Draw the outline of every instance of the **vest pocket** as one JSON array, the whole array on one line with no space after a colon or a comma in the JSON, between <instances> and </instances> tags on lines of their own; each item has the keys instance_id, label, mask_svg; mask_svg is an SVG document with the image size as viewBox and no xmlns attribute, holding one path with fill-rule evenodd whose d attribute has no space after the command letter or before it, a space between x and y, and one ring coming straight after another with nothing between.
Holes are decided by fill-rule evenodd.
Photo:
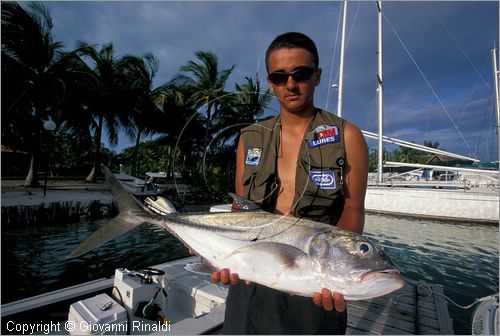
<instances>
[{"instance_id":1,"label":"vest pocket","mask_svg":"<svg viewBox=\"0 0 500 336\"><path fill-rule=\"evenodd\" d=\"M305 190L296 207L296 215L318 221L331 224L335 224L342 209L341 203L343 191L340 176L342 170L338 167L305 166L302 170L302 178L307 179L307 185Z\"/></svg>"},{"instance_id":2,"label":"vest pocket","mask_svg":"<svg viewBox=\"0 0 500 336\"><path fill-rule=\"evenodd\" d=\"M314 160L313 156L310 159L301 157L300 166L296 168L301 170L300 175L304 176L307 180L306 194L315 196L321 198L330 198L334 195L342 192L342 177L341 179L342 169L330 160L329 164L321 164L320 160Z\"/></svg>"},{"instance_id":3,"label":"vest pocket","mask_svg":"<svg viewBox=\"0 0 500 336\"><path fill-rule=\"evenodd\" d=\"M308 173L309 181L306 189L306 193L316 195L320 197L330 197L338 193L342 188L341 180L340 175L340 169L317 169L311 168Z\"/></svg>"}]
</instances>

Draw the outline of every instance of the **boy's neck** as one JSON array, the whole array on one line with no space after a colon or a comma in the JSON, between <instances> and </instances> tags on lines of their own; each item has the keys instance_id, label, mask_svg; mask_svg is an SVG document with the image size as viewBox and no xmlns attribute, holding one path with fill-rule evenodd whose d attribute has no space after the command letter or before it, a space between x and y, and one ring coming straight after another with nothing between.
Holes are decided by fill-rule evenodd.
<instances>
[{"instance_id":1,"label":"boy's neck","mask_svg":"<svg viewBox=\"0 0 500 336\"><path fill-rule=\"evenodd\" d=\"M280 110L280 117L281 123L282 125L291 126L303 126L308 125L314 114L314 106L310 106L312 107L300 113L295 113L284 110Z\"/></svg>"}]
</instances>

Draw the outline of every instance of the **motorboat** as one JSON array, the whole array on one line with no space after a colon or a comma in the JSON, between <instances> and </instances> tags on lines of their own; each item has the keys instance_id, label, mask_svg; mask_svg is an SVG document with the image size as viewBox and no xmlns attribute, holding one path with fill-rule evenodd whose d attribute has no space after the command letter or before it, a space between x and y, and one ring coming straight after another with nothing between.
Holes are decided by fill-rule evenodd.
<instances>
[{"instance_id":1,"label":"motorboat","mask_svg":"<svg viewBox=\"0 0 500 336\"><path fill-rule=\"evenodd\" d=\"M131 270L117 268L113 277L96 280L2 305L1 313L2 321L2 334L24 334L29 333L42 334L156 334L197 334L216 333L222 326L228 287L220 284L212 284L208 276L193 273L184 269L185 265L191 262L200 262L199 257L189 257L141 269Z\"/></svg>"}]
</instances>

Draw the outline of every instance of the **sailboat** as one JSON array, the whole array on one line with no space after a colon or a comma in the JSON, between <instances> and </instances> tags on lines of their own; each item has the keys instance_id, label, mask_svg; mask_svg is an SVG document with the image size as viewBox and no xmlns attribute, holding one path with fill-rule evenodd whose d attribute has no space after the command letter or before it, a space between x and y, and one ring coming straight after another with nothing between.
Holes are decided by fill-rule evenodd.
<instances>
[{"instance_id":1,"label":"sailboat","mask_svg":"<svg viewBox=\"0 0 500 336\"><path fill-rule=\"evenodd\" d=\"M395 162L388 162L383 160L383 141L431 153L473 162L480 161L476 159L439 150L388 137L383 135L383 122L382 37L382 2L377 0L378 14L378 68L377 81L378 115L378 134L362 131L365 137L378 140L378 148L377 173L373 179L370 173L365 202L365 208L367 212L420 218L466 222L499 223L499 172L480 169L449 167L445 166L411 164ZM415 168L413 175L407 174L409 181L402 178L398 181L388 179L383 173L383 167L401 167L403 166ZM423 175L431 170L445 172L441 176L453 176L453 181L446 181L421 179ZM497 120L499 120L499 103L498 73L496 66L496 58L495 53L493 57L496 95ZM339 103L341 100L342 76L339 80ZM338 107L338 114L341 115L341 103ZM345 26L345 13L343 28ZM347 1L344 5L345 12Z\"/></svg>"}]
</instances>

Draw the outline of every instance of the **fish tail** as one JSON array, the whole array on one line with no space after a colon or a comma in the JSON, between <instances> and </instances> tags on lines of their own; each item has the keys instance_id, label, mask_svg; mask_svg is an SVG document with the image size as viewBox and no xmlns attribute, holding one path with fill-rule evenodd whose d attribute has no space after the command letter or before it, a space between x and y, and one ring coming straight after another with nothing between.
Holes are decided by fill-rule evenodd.
<instances>
[{"instance_id":1,"label":"fish tail","mask_svg":"<svg viewBox=\"0 0 500 336\"><path fill-rule=\"evenodd\" d=\"M125 210L139 213L143 213L143 209L141 205L138 200L125 190L121 184L115 177L108 167L104 166L103 165L103 169L106 181L109 185L114 200L120 212L122 212Z\"/></svg>"},{"instance_id":2,"label":"fish tail","mask_svg":"<svg viewBox=\"0 0 500 336\"><path fill-rule=\"evenodd\" d=\"M107 166L103 166L105 177L110 186L111 192L119 210L119 214L111 220L103 227L94 233L72 251L69 257L78 257L115 238L137 227L144 223L148 216L144 211L138 200L137 200L126 191L116 179Z\"/></svg>"}]
</instances>

